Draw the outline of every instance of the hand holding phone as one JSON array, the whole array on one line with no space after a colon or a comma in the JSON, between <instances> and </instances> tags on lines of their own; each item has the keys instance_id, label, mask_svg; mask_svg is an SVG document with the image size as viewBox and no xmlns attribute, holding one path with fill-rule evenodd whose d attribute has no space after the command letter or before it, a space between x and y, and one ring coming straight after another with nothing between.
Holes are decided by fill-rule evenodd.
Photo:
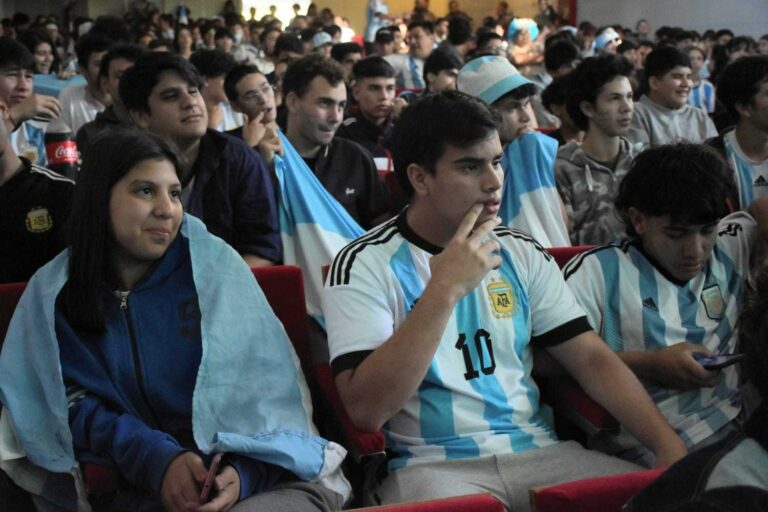
<instances>
[{"instance_id":1,"label":"hand holding phone","mask_svg":"<svg viewBox=\"0 0 768 512\"><path fill-rule=\"evenodd\" d=\"M708 356L702 353L693 353L694 359L706 369L709 370L721 369L734 364L740 361L744 358L744 354L721 354L713 356Z\"/></svg>"},{"instance_id":2,"label":"hand holding phone","mask_svg":"<svg viewBox=\"0 0 768 512\"><path fill-rule=\"evenodd\" d=\"M216 453L212 459L203 486L200 497L201 502L207 502L210 494L211 489L213 485L214 480L218 472L218 470L223 454L221 453Z\"/></svg>"}]
</instances>

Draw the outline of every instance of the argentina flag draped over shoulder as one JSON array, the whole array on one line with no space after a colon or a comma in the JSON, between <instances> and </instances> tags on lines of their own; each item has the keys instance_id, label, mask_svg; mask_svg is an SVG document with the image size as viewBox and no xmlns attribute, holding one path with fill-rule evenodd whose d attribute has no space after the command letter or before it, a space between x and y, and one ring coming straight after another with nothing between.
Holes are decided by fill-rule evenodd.
<instances>
[{"instance_id":1,"label":"argentina flag draped over shoulder","mask_svg":"<svg viewBox=\"0 0 768 512\"><path fill-rule=\"evenodd\" d=\"M558 247L571 245L563 214L562 203L556 188L554 173L554 163L557 151L557 141L546 135L534 132L529 132L509 143L504 149L502 164L504 171L504 180L499 215L504 225L529 233L544 247Z\"/></svg>"},{"instance_id":2,"label":"argentina flag draped over shoulder","mask_svg":"<svg viewBox=\"0 0 768 512\"><path fill-rule=\"evenodd\" d=\"M307 310L320 324L324 325L320 303L320 293L323 286L322 267L330 264L337 252L350 242L362 235L364 231L342 206L323 186L282 132L279 132L283 148L283 156L275 156L275 171L280 187L279 218L285 265L298 265L303 270L306 292Z\"/></svg>"}]
</instances>

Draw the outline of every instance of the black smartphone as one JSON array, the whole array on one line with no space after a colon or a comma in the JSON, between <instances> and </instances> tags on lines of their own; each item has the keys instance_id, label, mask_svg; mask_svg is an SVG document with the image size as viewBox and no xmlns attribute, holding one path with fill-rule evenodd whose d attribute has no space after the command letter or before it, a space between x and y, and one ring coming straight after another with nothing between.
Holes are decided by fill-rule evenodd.
<instances>
[{"instance_id":1,"label":"black smartphone","mask_svg":"<svg viewBox=\"0 0 768 512\"><path fill-rule=\"evenodd\" d=\"M744 354L722 354L711 357L701 353L694 353L693 356L705 369L711 370L724 368L740 361L744 358Z\"/></svg>"}]
</instances>

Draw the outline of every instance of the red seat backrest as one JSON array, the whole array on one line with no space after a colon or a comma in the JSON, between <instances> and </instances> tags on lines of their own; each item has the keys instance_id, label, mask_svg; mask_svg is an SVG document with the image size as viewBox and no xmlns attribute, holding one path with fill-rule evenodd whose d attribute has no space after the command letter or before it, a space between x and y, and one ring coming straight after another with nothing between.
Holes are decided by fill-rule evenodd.
<instances>
[{"instance_id":1,"label":"red seat backrest","mask_svg":"<svg viewBox=\"0 0 768 512\"><path fill-rule=\"evenodd\" d=\"M305 300L303 279L301 269L296 266L253 267L252 271L264 293L274 312L285 328L300 361L304 372L307 377L311 374L312 368L309 344L308 319Z\"/></svg>"},{"instance_id":2,"label":"red seat backrest","mask_svg":"<svg viewBox=\"0 0 768 512\"><path fill-rule=\"evenodd\" d=\"M546 249L546 251L552 255L560 268L562 268L575 256L594 247L593 245L584 245L580 246L556 247Z\"/></svg>"}]
</instances>

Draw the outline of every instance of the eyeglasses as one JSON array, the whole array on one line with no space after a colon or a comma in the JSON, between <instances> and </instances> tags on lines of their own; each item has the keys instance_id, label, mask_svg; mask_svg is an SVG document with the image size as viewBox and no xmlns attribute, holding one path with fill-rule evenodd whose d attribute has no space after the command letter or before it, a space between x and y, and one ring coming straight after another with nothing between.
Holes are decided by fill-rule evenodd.
<instances>
[{"instance_id":1,"label":"eyeglasses","mask_svg":"<svg viewBox=\"0 0 768 512\"><path fill-rule=\"evenodd\" d=\"M251 103L256 101L260 99L265 99L269 98L274 91L274 86L268 83L263 83L257 90L253 90L249 91L242 96L241 101L247 103Z\"/></svg>"}]
</instances>

